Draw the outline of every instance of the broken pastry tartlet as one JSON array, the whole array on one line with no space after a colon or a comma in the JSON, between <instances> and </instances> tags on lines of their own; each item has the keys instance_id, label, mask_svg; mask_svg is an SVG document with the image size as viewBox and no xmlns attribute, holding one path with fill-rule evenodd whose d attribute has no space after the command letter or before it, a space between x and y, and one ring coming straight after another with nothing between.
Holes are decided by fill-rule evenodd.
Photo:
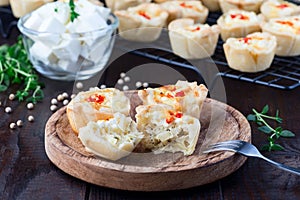
<instances>
[{"instance_id":1,"label":"broken pastry tartlet","mask_svg":"<svg viewBox=\"0 0 300 200\"><path fill-rule=\"evenodd\" d=\"M165 104L172 107L173 110L182 112L185 114L190 115L194 117L199 118L203 104L208 92L207 88L203 84L197 85L197 82L178 81L175 85L168 85L157 88L149 88L142 90L138 90L138 95L142 101L144 105Z\"/></svg>"},{"instance_id":2,"label":"broken pastry tartlet","mask_svg":"<svg viewBox=\"0 0 300 200\"><path fill-rule=\"evenodd\" d=\"M155 153L172 152L181 152L185 155L190 155L194 152L198 139L200 131L200 124L199 119L193 117L185 114L179 111L174 111L172 107L167 105L162 104L158 104L154 105L150 105L140 106L136 108L137 112L136 118L138 130L143 131L144 133L144 137L136 148L143 152L151 151Z\"/></svg>"},{"instance_id":3,"label":"broken pastry tartlet","mask_svg":"<svg viewBox=\"0 0 300 200\"><path fill-rule=\"evenodd\" d=\"M229 67L239 71L246 72L257 72L265 70L270 67L274 57L276 48L276 38L273 36L267 33L256 32L248 35L243 38L230 38L223 44L225 54Z\"/></svg>"},{"instance_id":4,"label":"broken pastry tartlet","mask_svg":"<svg viewBox=\"0 0 300 200\"><path fill-rule=\"evenodd\" d=\"M118 17L120 22L119 27L119 32L120 36L127 40L143 42L150 42L155 40L159 37L163 27L166 23L168 17L168 13L162 9L159 5L152 3L145 3L135 7L131 7L126 10L115 11L116 16Z\"/></svg>"},{"instance_id":5,"label":"broken pastry tartlet","mask_svg":"<svg viewBox=\"0 0 300 200\"><path fill-rule=\"evenodd\" d=\"M138 131L136 123L129 117L117 112L110 119L106 120L91 121L85 126L79 129L79 133L78 137L84 146L86 150L98 156L111 160L117 160L121 158L129 155L134 149L143 137L143 133Z\"/></svg>"},{"instance_id":6,"label":"broken pastry tartlet","mask_svg":"<svg viewBox=\"0 0 300 200\"><path fill-rule=\"evenodd\" d=\"M217 43L219 37L220 29L218 25L209 26L208 24L197 24L199 23L194 24L194 20L186 18L184 19L178 19L171 22L168 27L169 31L169 36L171 44L172 49L174 53L186 59L199 59L203 58L208 57L214 54Z\"/></svg>"},{"instance_id":7,"label":"broken pastry tartlet","mask_svg":"<svg viewBox=\"0 0 300 200\"><path fill-rule=\"evenodd\" d=\"M92 90L78 93L67 106L67 115L71 126L74 132L78 133L80 128L85 126L91 121L95 122L99 120L107 120L113 117L114 113L119 112L128 117L130 110L130 102L123 92L119 91L118 89L112 88L101 89L97 88L93 88Z\"/></svg>"}]
</instances>

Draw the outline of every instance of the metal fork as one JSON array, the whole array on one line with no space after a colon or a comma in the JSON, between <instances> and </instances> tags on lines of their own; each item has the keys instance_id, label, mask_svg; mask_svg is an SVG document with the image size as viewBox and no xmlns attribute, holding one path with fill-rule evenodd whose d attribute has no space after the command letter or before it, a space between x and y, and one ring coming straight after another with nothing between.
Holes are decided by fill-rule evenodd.
<instances>
[{"instance_id":1,"label":"metal fork","mask_svg":"<svg viewBox=\"0 0 300 200\"><path fill-rule=\"evenodd\" d=\"M278 163L267 158L263 156L255 146L247 142L239 140L230 140L232 141L228 141L216 143L208 146L208 148L203 151L203 153L207 153L219 151L232 151L248 157L255 157L260 158L279 168L284 170L295 174L300 175L300 169L295 168L284 165L285 164Z\"/></svg>"}]
</instances>

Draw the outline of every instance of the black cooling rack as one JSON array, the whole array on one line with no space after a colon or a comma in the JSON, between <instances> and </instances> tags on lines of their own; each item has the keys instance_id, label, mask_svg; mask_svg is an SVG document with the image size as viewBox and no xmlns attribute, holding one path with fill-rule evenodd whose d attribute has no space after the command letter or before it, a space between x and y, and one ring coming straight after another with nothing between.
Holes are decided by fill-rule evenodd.
<instances>
[{"instance_id":1,"label":"black cooling rack","mask_svg":"<svg viewBox=\"0 0 300 200\"><path fill-rule=\"evenodd\" d=\"M212 57L220 72L217 76L225 77L267 86L286 90L290 90L300 86L300 56L292 57L281 57L275 56L271 67L267 70L263 72L257 73L243 73L229 68L222 48L223 42L219 40L215 53ZM177 56L171 52L161 50L157 49L144 49L140 50L136 50L132 52L134 54L167 63L185 67L193 67L187 61ZM17 25L17 19L13 17L10 7L0 7L0 33L3 38L7 38L13 28ZM207 23L211 25L216 23L216 21L221 14L222 13L214 12L209 14L207 21ZM299 4L299 0L289 0L295 3Z\"/></svg>"},{"instance_id":2,"label":"black cooling rack","mask_svg":"<svg viewBox=\"0 0 300 200\"><path fill-rule=\"evenodd\" d=\"M215 53L212 57L213 60L218 67L219 71L218 76L244 81L275 88L286 90L290 90L300 86L300 56L288 57L281 57L275 56L271 66L268 70L262 72L256 73L245 73L234 70L229 68L225 57L222 45L223 45L223 41L219 40L216 49ZM132 52L133 54L145 57L156 60L168 64L172 64L185 67L191 67L190 63L170 52L165 51L157 49L140 49ZM207 21L209 25L216 24L216 21L221 14L221 13L214 12L209 14Z\"/></svg>"}]
</instances>

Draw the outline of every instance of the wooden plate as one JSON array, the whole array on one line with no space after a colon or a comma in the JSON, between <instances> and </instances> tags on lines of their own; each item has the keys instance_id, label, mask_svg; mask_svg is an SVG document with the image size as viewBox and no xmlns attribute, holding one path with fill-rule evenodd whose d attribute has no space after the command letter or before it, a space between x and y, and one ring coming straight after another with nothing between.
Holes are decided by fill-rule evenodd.
<instances>
[{"instance_id":1,"label":"wooden plate","mask_svg":"<svg viewBox=\"0 0 300 200\"><path fill-rule=\"evenodd\" d=\"M49 158L58 168L71 175L85 181L101 186L125 190L142 191L161 191L182 189L206 184L222 178L230 174L236 170L245 162L246 158L242 156L228 152L222 152L207 154L203 154L201 150L209 144L226 140L237 139L251 142L251 131L249 123L241 113L233 108L225 104L212 99L207 98L204 103L202 113L200 119L202 125L198 142L194 154L190 156L184 156L180 153L168 153L156 155L152 153L133 153L129 156L117 161L110 161L102 158L94 157L86 151L78 139L69 126L65 107L59 110L50 117L46 125L45 132L45 146L46 152Z\"/></svg>"}]
</instances>

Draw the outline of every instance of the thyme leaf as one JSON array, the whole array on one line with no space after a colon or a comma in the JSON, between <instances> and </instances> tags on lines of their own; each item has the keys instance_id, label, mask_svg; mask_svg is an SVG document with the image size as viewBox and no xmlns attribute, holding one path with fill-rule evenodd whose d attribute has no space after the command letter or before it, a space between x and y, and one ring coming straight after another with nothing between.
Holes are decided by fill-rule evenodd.
<instances>
[{"instance_id":1,"label":"thyme leaf","mask_svg":"<svg viewBox=\"0 0 300 200\"><path fill-rule=\"evenodd\" d=\"M4 92L13 84L23 85L23 89L21 89L16 92L16 96L19 101L27 100L27 101L35 103L42 100L44 96L42 89L43 84L39 82L39 78L34 70L32 65L28 58L28 56L23 44L21 36L20 36L15 44L10 46L6 45L0 46L0 92Z\"/></svg>"},{"instance_id":2,"label":"thyme leaf","mask_svg":"<svg viewBox=\"0 0 300 200\"><path fill-rule=\"evenodd\" d=\"M69 1L70 13L70 19L72 23L79 15L75 10L75 4L73 0L71 0Z\"/></svg>"},{"instance_id":3,"label":"thyme leaf","mask_svg":"<svg viewBox=\"0 0 300 200\"><path fill-rule=\"evenodd\" d=\"M284 137L288 138L295 137L295 135L292 131L288 130L284 130L282 127L278 126L274 128L266 121L268 120L272 120L276 122L277 123L282 123L283 119L279 117L279 110L277 110L275 116L272 116L268 115L269 110L269 106L267 105L266 104L260 112L256 111L258 110L252 109L253 113L254 114L249 114L247 117L248 121L251 121L256 122L257 126L258 124L258 130L268 135L268 144L266 144L260 149L263 150L267 151L278 150L284 150L284 147L279 144L276 143L277 141L280 137Z\"/></svg>"}]
</instances>

